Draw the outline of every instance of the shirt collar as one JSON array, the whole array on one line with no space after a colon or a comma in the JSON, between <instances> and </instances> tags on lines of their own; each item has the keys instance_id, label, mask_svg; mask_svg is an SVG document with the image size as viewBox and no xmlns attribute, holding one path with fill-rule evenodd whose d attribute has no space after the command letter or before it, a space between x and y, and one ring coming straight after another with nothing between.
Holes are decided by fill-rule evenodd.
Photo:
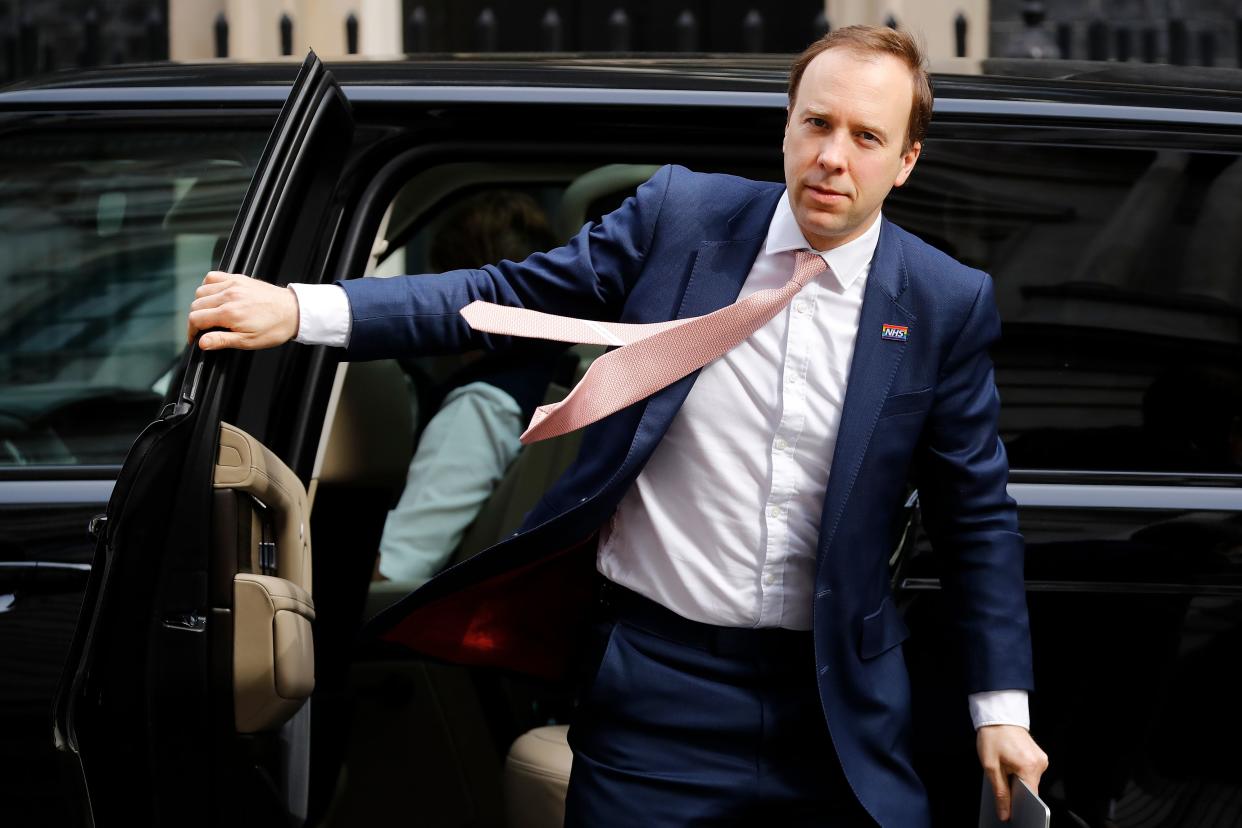
<instances>
[{"instance_id":1,"label":"shirt collar","mask_svg":"<svg viewBox=\"0 0 1242 828\"><path fill-rule=\"evenodd\" d=\"M848 288L861 276L866 274L878 244L881 222L878 214L869 228L858 238L827 251L817 251L824 259L842 288ZM764 250L768 255L804 249L812 249L797 223L789 203L787 189L780 198L769 227Z\"/></svg>"}]
</instances>

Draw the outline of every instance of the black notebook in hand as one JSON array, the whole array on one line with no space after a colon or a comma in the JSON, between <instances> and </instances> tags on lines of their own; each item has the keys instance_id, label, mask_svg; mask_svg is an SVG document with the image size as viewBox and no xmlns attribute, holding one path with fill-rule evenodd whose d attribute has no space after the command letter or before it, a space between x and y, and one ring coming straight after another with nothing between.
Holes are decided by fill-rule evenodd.
<instances>
[{"instance_id":1,"label":"black notebook in hand","mask_svg":"<svg viewBox=\"0 0 1242 828\"><path fill-rule=\"evenodd\" d=\"M997 817L995 798L992 787L985 773L983 778L978 827L983 828L1050 828L1050 810L1046 804L1035 795L1023 780L1015 775L1010 775L1009 780L1011 791L1011 811L1009 821L1003 822Z\"/></svg>"}]
</instances>

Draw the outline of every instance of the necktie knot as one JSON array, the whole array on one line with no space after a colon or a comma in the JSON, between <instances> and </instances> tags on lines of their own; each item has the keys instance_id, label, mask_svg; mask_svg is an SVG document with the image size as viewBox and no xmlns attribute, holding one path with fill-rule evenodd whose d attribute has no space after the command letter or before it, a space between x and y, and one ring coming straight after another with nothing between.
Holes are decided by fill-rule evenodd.
<instances>
[{"instance_id":1,"label":"necktie knot","mask_svg":"<svg viewBox=\"0 0 1242 828\"><path fill-rule=\"evenodd\" d=\"M798 250L796 254L795 266L792 278L800 287L804 286L814 278L827 269L827 264L821 255L813 251L807 250Z\"/></svg>"}]
</instances>

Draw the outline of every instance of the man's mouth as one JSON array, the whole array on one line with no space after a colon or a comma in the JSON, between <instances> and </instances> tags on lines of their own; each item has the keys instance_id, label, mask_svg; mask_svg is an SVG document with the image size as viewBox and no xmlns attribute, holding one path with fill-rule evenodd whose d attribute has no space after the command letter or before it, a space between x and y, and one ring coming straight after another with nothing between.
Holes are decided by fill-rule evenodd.
<instances>
[{"instance_id":1,"label":"man's mouth","mask_svg":"<svg viewBox=\"0 0 1242 828\"><path fill-rule=\"evenodd\" d=\"M843 200L849 198L846 194L833 188L815 185L807 185L807 189L813 196L817 200L828 202Z\"/></svg>"}]
</instances>

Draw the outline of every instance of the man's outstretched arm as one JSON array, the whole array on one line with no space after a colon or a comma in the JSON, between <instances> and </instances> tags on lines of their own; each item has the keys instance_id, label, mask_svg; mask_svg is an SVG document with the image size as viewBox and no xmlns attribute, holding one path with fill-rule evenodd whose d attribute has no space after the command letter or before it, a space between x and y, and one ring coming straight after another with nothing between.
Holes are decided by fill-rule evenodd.
<instances>
[{"instance_id":1,"label":"man's outstretched arm","mask_svg":"<svg viewBox=\"0 0 1242 828\"><path fill-rule=\"evenodd\" d=\"M508 346L510 338L473 331L458 312L470 302L480 300L587 318L607 319L616 316L643 267L674 169L666 165L639 188L637 193L597 223L589 223L565 245L550 251L533 254L521 262L504 261L476 269L451 271L441 274L353 280L337 283L347 294L350 314L348 359L373 359L418 353L437 353ZM227 328L200 338L199 347L269 348L287 342L298 334L298 305L294 292L239 275L212 272L199 289L188 319L188 337L213 327Z\"/></svg>"}]
</instances>

